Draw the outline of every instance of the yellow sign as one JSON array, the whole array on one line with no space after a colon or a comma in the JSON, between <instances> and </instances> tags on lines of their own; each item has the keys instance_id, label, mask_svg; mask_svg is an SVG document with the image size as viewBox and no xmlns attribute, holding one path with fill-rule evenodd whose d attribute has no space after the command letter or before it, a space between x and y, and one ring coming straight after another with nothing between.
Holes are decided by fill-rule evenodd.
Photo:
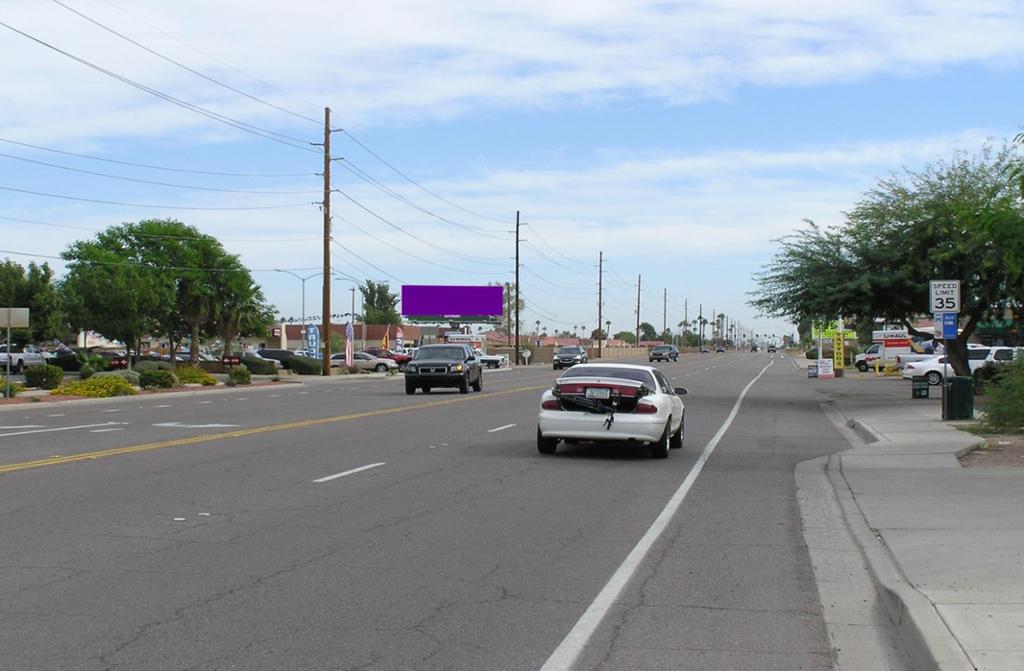
<instances>
[{"instance_id":1,"label":"yellow sign","mask_svg":"<svg viewBox=\"0 0 1024 671\"><path fill-rule=\"evenodd\" d=\"M816 324L815 324L812 330L812 336L815 340L819 338L826 339L834 339L837 333L838 325L837 321L832 321Z\"/></svg>"},{"instance_id":2,"label":"yellow sign","mask_svg":"<svg viewBox=\"0 0 1024 671\"><path fill-rule=\"evenodd\" d=\"M844 331L837 331L834 336L833 341L833 352L834 370L840 370L844 368L845 348L844 338Z\"/></svg>"}]
</instances>

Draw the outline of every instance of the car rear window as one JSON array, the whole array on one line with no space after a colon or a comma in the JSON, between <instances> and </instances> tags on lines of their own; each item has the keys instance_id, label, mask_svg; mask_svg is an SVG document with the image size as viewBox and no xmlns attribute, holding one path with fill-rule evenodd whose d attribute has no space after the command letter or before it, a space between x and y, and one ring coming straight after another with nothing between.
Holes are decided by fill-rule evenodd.
<instances>
[{"instance_id":1,"label":"car rear window","mask_svg":"<svg viewBox=\"0 0 1024 671\"><path fill-rule=\"evenodd\" d=\"M1009 361L1013 359L1013 351L1008 349L1004 350L996 350L993 355L993 359L997 361Z\"/></svg>"},{"instance_id":2,"label":"car rear window","mask_svg":"<svg viewBox=\"0 0 1024 671\"><path fill-rule=\"evenodd\" d=\"M968 350L968 360L982 360L986 359L990 350L987 348L976 348Z\"/></svg>"},{"instance_id":3,"label":"car rear window","mask_svg":"<svg viewBox=\"0 0 1024 671\"><path fill-rule=\"evenodd\" d=\"M589 367L576 366L570 369L560 377L564 378L577 377L604 377L626 379L640 382L648 386L652 389L657 389L657 384L649 372L643 370L635 369L594 366Z\"/></svg>"}]
</instances>

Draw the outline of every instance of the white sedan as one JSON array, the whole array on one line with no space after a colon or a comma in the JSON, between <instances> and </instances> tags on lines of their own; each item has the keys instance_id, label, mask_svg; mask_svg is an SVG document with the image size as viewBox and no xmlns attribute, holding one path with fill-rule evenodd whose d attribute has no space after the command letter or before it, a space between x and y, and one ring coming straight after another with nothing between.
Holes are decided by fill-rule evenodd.
<instances>
[{"instance_id":1,"label":"white sedan","mask_svg":"<svg viewBox=\"0 0 1024 671\"><path fill-rule=\"evenodd\" d=\"M666 458L670 448L682 448L685 419L685 407L681 397L688 392L684 387L673 388L660 370L654 367L628 364L587 363L574 366L557 379L554 386L542 395L538 419L537 444L540 453L549 454L554 452L560 439L568 442L589 441L604 442L627 441L650 445L651 457Z\"/></svg>"}]
</instances>

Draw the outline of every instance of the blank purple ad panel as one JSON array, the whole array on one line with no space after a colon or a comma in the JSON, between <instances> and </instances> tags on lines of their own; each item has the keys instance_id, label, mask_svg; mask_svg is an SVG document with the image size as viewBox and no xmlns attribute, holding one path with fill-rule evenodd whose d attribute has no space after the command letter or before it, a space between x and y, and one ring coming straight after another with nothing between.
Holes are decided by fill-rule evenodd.
<instances>
[{"instance_id":1,"label":"blank purple ad panel","mask_svg":"<svg viewBox=\"0 0 1024 671\"><path fill-rule=\"evenodd\" d=\"M403 285L401 291L402 315L411 317L420 316L501 316L503 312L503 288L499 286L407 285Z\"/></svg>"}]
</instances>

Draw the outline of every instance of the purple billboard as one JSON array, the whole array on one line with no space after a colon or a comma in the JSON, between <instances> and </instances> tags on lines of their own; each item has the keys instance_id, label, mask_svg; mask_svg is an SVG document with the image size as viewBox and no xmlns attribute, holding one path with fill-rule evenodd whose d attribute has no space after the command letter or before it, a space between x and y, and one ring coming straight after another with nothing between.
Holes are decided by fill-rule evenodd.
<instances>
[{"instance_id":1,"label":"purple billboard","mask_svg":"<svg viewBox=\"0 0 1024 671\"><path fill-rule=\"evenodd\" d=\"M503 288L499 286L407 285L403 285L401 291L402 315L406 317L500 317L503 313Z\"/></svg>"}]
</instances>

